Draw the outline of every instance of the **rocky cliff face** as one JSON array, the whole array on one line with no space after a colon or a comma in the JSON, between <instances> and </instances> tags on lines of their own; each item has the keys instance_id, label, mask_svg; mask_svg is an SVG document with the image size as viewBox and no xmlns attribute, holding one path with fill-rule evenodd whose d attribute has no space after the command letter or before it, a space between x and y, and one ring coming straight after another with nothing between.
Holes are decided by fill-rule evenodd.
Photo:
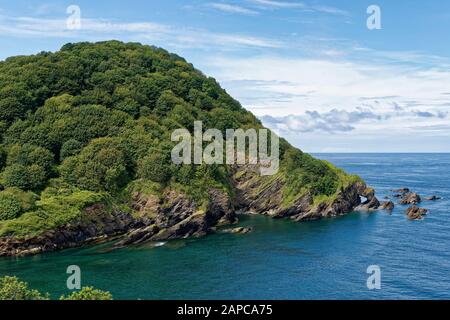
<instances>
[{"instance_id":1,"label":"rocky cliff face","mask_svg":"<svg viewBox=\"0 0 450 320\"><path fill-rule=\"evenodd\" d=\"M151 195L135 193L132 198L132 206L136 213L132 215L121 212L106 213L105 208L100 204L85 209L85 218L82 222L71 224L59 229L51 231L37 237L21 239L6 237L0 239L0 255L7 256L26 255L58 250L110 239L121 236L115 246L119 247L151 241L203 236L215 231L217 226L233 223L237 221L236 212L240 211L268 215L274 218L288 218L298 221L308 221L347 214L355 209L362 210L376 210L380 205L372 190L360 181L338 191L332 202L314 203L313 197L308 193L300 196L288 205L284 204L282 192L284 181L276 178L269 183L262 179L257 178L258 169L250 166L241 166L232 169L232 181L235 189L232 197L222 190L214 189L209 190L209 202L206 209L201 209L199 205L182 193L172 190L167 191L161 198ZM367 198L365 202L361 204L361 197Z\"/></svg>"}]
</instances>

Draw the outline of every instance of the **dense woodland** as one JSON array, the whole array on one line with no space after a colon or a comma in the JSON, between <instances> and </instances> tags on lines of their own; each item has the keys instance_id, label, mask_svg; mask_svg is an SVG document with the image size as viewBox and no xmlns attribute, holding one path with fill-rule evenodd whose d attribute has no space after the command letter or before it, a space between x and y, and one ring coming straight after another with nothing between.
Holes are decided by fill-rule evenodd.
<instances>
[{"instance_id":1,"label":"dense woodland","mask_svg":"<svg viewBox=\"0 0 450 320\"><path fill-rule=\"evenodd\" d=\"M223 90L213 78L207 77L182 58L159 48L115 41L108 42L67 44L56 53L42 52L36 55L11 57L0 63L0 132L1 136L0 157L0 236L31 236L79 218L86 206L102 201L129 211L129 194L136 189L157 193L167 188L177 188L198 201L207 201L207 189L213 185L233 193L229 180L229 168L221 165L173 165L170 158L170 152L174 145L170 139L172 131L179 128L193 129L194 120L202 120L205 127L222 129L233 128L262 128L261 123ZM343 173L322 161L316 160L289 145L285 140L281 139L281 168L279 174L287 183L285 194L287 200L302 192L311 192L315 197L332 196L342 183Z\"/></svg>"}]
</instances>

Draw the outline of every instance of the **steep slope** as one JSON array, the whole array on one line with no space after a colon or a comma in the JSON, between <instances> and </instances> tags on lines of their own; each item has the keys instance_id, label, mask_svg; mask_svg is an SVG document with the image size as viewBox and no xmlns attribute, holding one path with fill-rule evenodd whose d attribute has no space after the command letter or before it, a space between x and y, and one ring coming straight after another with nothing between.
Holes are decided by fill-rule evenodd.
<instances>
[{"instance_id":1,"label":"steep slope","mask_svg":"<svg viewBox=\"0 0 450 320\"><path fill-rule=\"evenodd\" d=\"M56 53L43 52L33 56L11 57L0 63L0 131L2 142L0 149L0 255L29 254L75 246L91 241L122 235L119 246L146 241L204 235L214 231L215 226L235 222L237 209L299 220L311 220L348 213L361 203L360 196L365 196L373 208L378 201L360 178L351 176L323 161L317 160L280 140L280 170L274 176L261 176L256 165L176 165L171 162L170 153L174 145L170 138L174 129L185 128L192 132L195 120L203 121L205 128L216 128L222 131L232 128L262 128L261 122L226 93L215 80L204 75L183 59L162 49L138 44L109 41L108 42L68 44Z\"/></svg>"}]
</instances>

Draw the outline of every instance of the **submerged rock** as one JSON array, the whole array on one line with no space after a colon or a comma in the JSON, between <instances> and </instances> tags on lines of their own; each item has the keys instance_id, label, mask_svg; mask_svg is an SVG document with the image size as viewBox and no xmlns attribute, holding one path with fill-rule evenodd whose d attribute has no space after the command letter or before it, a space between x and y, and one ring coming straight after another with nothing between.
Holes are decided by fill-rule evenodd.
<instances>
[{"instance_id":1,"label":"submerged rock","mask_svg":"<svg viewBox=\"0 0 450 320\"><path fill-rule=\"evenodd\" d=\"M415 205L406 210L406 214L410 220L419 220L423 218L423 216L427 214L428 212L428 210L424 208L420 208Z\"/></svg>"},{"instance_id":2,"label":"submerged rock","mask_svg":"<svg viewBox=\"0 0 450 320\"><path fill-rule=\"evenodd\" d=\"M425 198L426 201L434 201L439 200L442 198L435 195L432 196L428 197Z\"/></svg>"},{"instance_id":3,"label":"submerged rock","mask_svg":"<svg viewBox=\"0 0 450 320\"><path fill-rule=\"evenodd\" d=\"M253 228L249 227L235 227L237 228L232 228L223 230L224 233L239 234L245 234L249 233L253 231Z\"/></svg>"},{"instance_id":4,"label":"submerged rock","mask_svg":"<svg viewBox=\"0 0 450 320\"><path fill-rule=\"evenodd\" d=\"M401 189L396 189L392 190L392 192L402 194L410 193L410 189L408 188L399 188Z\"/></svg>"},{"instance_id":5,"label":"submerged rock","mask_svg":"<svg viewBox=\"0 0 450 320\"><path fill-rule=\"evenodd\" d=\"M421 197L416 193L406 193L402 198L399 203L402 205L411 204L417 204L421 202Z\"/></svg>"}]
</instances>

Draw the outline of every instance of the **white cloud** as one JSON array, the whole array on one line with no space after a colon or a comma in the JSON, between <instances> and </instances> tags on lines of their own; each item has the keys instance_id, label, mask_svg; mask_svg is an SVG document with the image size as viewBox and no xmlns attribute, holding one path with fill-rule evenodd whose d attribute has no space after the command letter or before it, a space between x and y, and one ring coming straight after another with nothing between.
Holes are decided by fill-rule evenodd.
<instances>
[{"instance_id":1,"label":"white cloud","mask_svg":"<svg viewBox=\"0 0 450 320\"><path fill-rule=\"evenodd\" d=\"M258 8L265 9L300 9L305 11L325 13L329 14L338 15L349 15L349 12L335 7L330 6L318 5L308 5L302 2L292 1L286 1L264 0L246 0L249 2L255 4Z\"/></svg>"},{"instance_id":2,"label":"white cloud","mask_svg":"<svg viewBox=\"0 0 450 320\"><path fill-rule=\"evenodd\" d=\"M432 67L425 69L403 64L372 62L359 63L342 59L287 58L278 56L261 56L249 58L216 57L204 62L204 69L217 78L230 94L242 102L244 106L262 119L266 125L288 136L300 133L304 136L308 132L311 140L314 132L331 132L345 136L350 141L361 135L367 135L374 139L380 136L380 132L394 140L400 135L411 134L411 138L423 134L428 135L440 131L440 135L450 134L448 111L450 107L450 96L445 94L450 86L450 71ZM314 151L323 150L309 146ZM318 134L315 141L322 139Z\"/></svg>"},{"instance_id":3,"label":"white cloud","mask_svg":"<svg viewBox=\"0 0 450 320\"><path fill-rule=\"evenodd\" d=\"M70 30L66 28L66 19L49 19L26 17L12 17L0 16L0 34L7 36L46 37L69 38L80 38L92 40L108 38L113 38L119 36L135 40L144 40L151 41L164 46L170 45L174 47L205 48L211 49L214 47L229 50L233 48L277 48L283 46L279 41L271 39L240 34L215 33L200 29L188 28L179 28L167 25L149 22L142 22L120 23L108 20L100 19L81 19L81 30Z\"/></svg>"},{"instance_id":4,"label":"white cloud","mask_svg":"<svg viewBox=\"0 0 450 320\"><path fill-rule=\"evenodd\" d=\"M209 3L208 6L215 9L230 13L234 13L248 15L256 15L260 13L257 11L242 7L243 6L234 5L223 3Z\"/></svg>"},{"instance_id":5,"label":"white cloud","mask_svg":"<svg viewBox=\"0 0 450 320\"><path fill-rule=\"evenodd\" d=\"M282 8L306 8L306 5L300 2L290 2L284 1L264 0L248 0L263 7Z\"/></svg>"}]
</instances>

